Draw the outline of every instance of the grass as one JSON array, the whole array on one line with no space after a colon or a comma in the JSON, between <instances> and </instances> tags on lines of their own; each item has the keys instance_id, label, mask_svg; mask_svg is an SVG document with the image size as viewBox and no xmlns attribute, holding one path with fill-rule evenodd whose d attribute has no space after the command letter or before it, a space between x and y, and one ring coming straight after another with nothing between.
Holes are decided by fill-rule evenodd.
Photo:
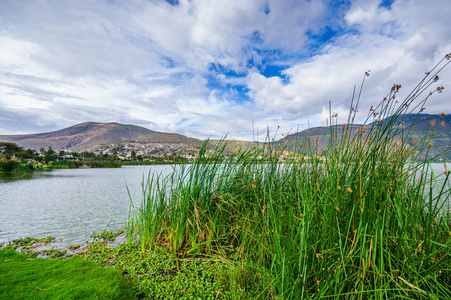
<instances>
[{"instance_id":1,"label":"grass","mask_svg":"<svg viewBox=\"0 0 451 300\"><path fill-rule=\"evenodd\" d=\"M414 144L410 137L414 129L403 127L403 115L422 112L429 96L442 90L433 86L438 80L438 72L449 63L449 54L430 73L426 75L404 101L395 102L401 85L395 85L381 103L370 110L365 125L353 131L353 123L360 99L361 89L353 99L347 125L330 127L329 144L321 149L315 135L283 145L269 142L262 147L238 152L232 157L224 156L225 142L212 149L207 143L202 148L196 163L175 168L173 173L166 177L154 173L143 186L143 200L135 215L130 217L128 233L130 240L138 240L142 251L158 248L165 249L178 259L198 257L223 260L242 272L229 277L229 286L243 293L229 295L234 299L254 298L269 299L300 299L313 298L336 299L385 299L402 298L425 299L451 299L451 268L450 213L445 205L450 193L449 173L431 175L429 150L433 146L426 135ZM287 151L293 154L288 163L282 163L276 158ZM266 164L253 163L260 156L265 156ZM422 98L423 92L433 88L433 92ZM335 115L331 114L329 121L333 125Z\"/></svg>"},{"instance_id":2,"label":"grass","mask_svg":"<svg viewBox=\"0 0 451 300\"><path fill-rule=\"evenodd\" d=\"M77 259L59 260L40 259L27 254L20 254L12 249L4 249L0 251L0 299L134 299L133 293L128 284L122 276L120 271L112 268L104 268L92 262Z\"/></svg>"}]
</instances>

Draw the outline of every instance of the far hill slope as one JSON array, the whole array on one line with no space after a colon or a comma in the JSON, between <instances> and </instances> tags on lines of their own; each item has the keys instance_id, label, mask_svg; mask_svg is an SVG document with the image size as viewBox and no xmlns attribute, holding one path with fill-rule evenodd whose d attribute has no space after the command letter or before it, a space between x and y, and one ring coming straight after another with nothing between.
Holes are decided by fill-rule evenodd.
<instances>
[{"instance_id":1,"label":"far hill slope","mask_svg":"<svg viewBox=\"0 0 451 300\"><path fill-rule=\"evenodd\" d=\"M106 144L129 140L134 140L149 137L155 135L151 139L157 142L161 140L182 140L188 138L181 135L157 132L139 126L114 123L85 122L67 128L52 132L36 134L18 135L0 135L0 141L7 142L13 142L25 148L30 148L38 150L42 147L46 149L50 146L54 149L68 149L78 151L88 149L96 145Z\"/></svg>"},{"instance_id":2,"label":"far hill slope","mask_svg":"<svg viewBox=\"0 0 451 300\"><path fill-rule=\"evenodd\" d=\"M407 128L411 127L415 129L410 132L411 141L419 141L429 132L433 132L433 135L428 135L427 143L430 140L434 146L429 151L430 157L437 155L441 153L445 153L444 159L451 160L451 115L447 115L443 117L439 115L425 114L406 114L397 116L395 125ZM320 127L316 127L289 135L280 140L279 143L287 143L296 142L300 144L306 137L313 142L317 143L319 148L324 148L328 143L331 130L341 136L344 125L335 125L333 128L324 126ZM355 135L362 124L354 124L348 127L349 137ZM384 119L384 125L390 122L391 117ZM371 127L371 124L365 124L367 129Z\"/></svg>"},{"instance_id":3,"label":"far hill slope","mask_svg":"<svg viewBox=\"0 0 451 300\"><path fill-rule=\"evenodd\" d=\"M143 135L133 140L144 143L174 143L187 142L191 142L198 141L197 139L189 138L183 135L175 133L156 132L156 133L148 135Z\"/></svg>"}]
</instances>

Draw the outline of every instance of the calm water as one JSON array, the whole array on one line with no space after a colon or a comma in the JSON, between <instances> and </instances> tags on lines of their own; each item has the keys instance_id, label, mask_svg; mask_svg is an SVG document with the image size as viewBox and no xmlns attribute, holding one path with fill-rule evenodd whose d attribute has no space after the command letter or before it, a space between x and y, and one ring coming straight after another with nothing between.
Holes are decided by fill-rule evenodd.
<instances>
[{"instance_id":1,"label":"calm water","mask_svg":"<svg viewBox=\"0 0 451 300\"><path fill-rule=\"evenodd\" d=\"M144 177L148 177L149 171L168 173L173 169L168 165L161 166L125 166L121 168L107 169L90 169L86 168L57 170L46 172L35 172L33 179L13 180L0 179L0 244L21 237L39 237L52 236L63 239L61 244L65 246L89 240L92 233L108 229L114 230L124 226L130 205L130 199L127 191L128 187L134 203L140 204L142 192L141 184Z\"/></svg>"},{"instance_id":2,"label":"calm water","mask_svg":"<svg viewBox=\"0 0 451 300\"><path fill-rule=\"evenodd\" d=\"M74 169L56 170L49 172L35 172L33 179L15 180L0 179L0 244L21 237L40 237L53 236L63 240L59 243L64 246L85 242L93 232L97 232L107 229L113 230L123 227L128 215L130 200L126 187L128 186L133 201L138 207L142 197L142 181L150 172L162 172L167 175L172 171L172 167L168 165L160 166L138 166L109 169ZM432 164L436 174L442 174L445 169L443 164Z\"/></svg>"}]
</instances>

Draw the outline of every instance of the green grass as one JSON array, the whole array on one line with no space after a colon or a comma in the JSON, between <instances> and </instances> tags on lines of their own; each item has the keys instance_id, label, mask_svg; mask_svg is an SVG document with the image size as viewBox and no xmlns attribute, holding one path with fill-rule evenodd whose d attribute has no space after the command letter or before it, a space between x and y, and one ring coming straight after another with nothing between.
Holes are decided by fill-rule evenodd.
<instances>
[{"instance_id":1,"label":"green grass","mask_svg":"<svg viewBox=\"0 0 451 300\"><path fill-rule=\"evenodd\" d=\"M229 295L234 299L254 298L269 299L308 299L312 298L337 299L451 299L451 268L450 213L444 202L450 196L449 175L432 175L429 162L433 158L429 153L428 135L422 136L416 147L411 144L412 129L401 126L405 113L421 112L430 94L421 99L423 91L435 90L436 74L449 61L447 57L425 77L404 101L395 100L400 86L395 85L383 101L369 111L366 126L356 131L351 131L361 92L357 94L351 105L348 123L340 127L331 127L328 146L321 148L313 136L284 145L267 142L264 147L241 151L231 158L223 155L226 144L220 142L213 152L207 142L202 149L196 163L175 168L173 173L166 177L154 173L143 186L144 197L141 205L130 219L128 232L130 240L138 240L143 252L160 246L179 258L201 257L221 259L242 272L229 277L229 286L244 293ZM291 152L294 158L283 164L276 158L285 151ZM254 164L258 156L264 156L268 164ZM331 111L330 124L334 124L334 117ZM388 116L393 116L389 121L383 122Z\"/></svg>"},{"instance_id":2,"label":"green grass","mask_svg":"<svg viewBox=\"0 0 451 300\"><path fill-rule=\"evenodd\" d=\"M0 250L0 299L135 299L131 289L122 276L120 271L115 269L102 267L92 262L75 259L57 260L41 259L25 254L20 254L11 249L6 249Z\"/></svg>"}]
</instances>

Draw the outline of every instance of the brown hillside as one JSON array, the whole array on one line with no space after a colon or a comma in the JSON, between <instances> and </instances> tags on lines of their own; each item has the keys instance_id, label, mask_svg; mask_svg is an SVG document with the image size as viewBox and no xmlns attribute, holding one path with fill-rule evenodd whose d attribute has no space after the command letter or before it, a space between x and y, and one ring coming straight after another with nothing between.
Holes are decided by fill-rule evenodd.
<instances>
[{"instance_id":1,"label":"brown hillside","mask_svg":"<svg viewBox=\"0 0 451 300\"><path fill-rule=\"evenodd\" d=\"M127 125L116 123L85 122L67 128L52 132L36 134L20 135L0 135L0 141L9 142L13 142L24 148L29 148L38 150L42 147L47 149L50 145L54 150L63 149L68 149L78 151L86 149L93 145L105 144L132 139L136 139L143 136L158 134L157 132L139 126L131 125Z\"/></svg>"}]
</instances>

